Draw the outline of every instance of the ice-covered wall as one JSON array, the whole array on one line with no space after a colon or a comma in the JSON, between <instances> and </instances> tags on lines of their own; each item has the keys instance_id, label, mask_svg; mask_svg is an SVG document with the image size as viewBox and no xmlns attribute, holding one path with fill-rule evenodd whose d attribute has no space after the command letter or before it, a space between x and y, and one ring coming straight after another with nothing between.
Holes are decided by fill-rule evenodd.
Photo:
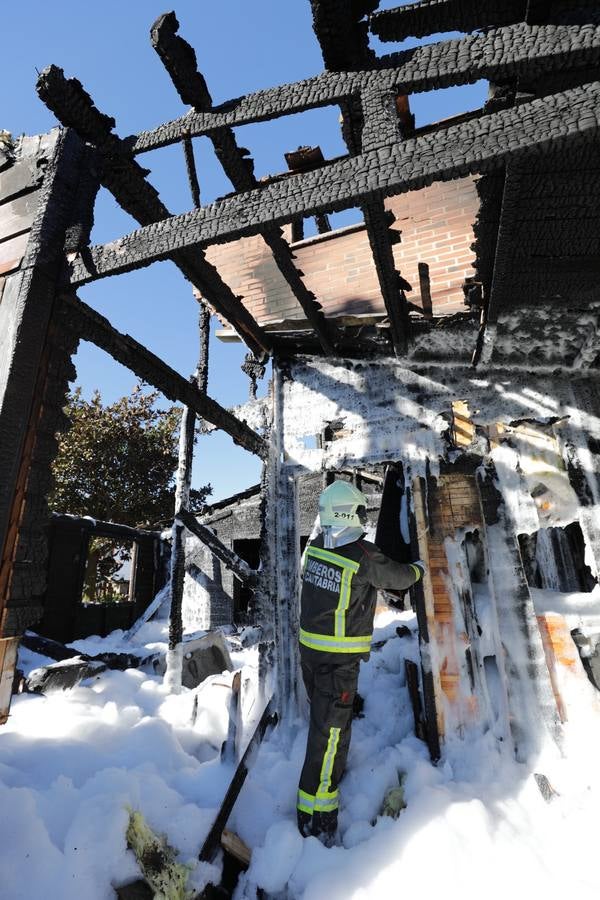
<instances>
[{"instance_id":1,"label":"ice-covered wall","mask_svg":"<svg viewBox=\"0 0 600 900\"><path fill-rule=\"evenodd\" d=\"M286 585L299 562L290 539L291 481L300 474L355 466L361 468L392 461L402 462L409 485L416 476L438 479L460 461L463 453L451 441L452 403L460 399L467 404L475 430L470 462L474 490L479 492L483 518L477 522L487 544L487 591L494 608L495 632L480 637L495 647L494 659L505 690L505 726L512 731L514 748L521 757L538 745L537 738L545 729L556 737L558 718L537 621L520 554L517 535L534 533L543 528L578 520L586 543L586 559L594 575L599 571L600 549L600 452L600 398L598 373L587 370L528 372L521 369L456 367L410 363L411 370L397 360L358 361L326 359L306 356L286 364L279 374L279 412L275 419L278 445L277 478L286 484L281 552L285 553ZM531 494L540 479L548 483L562 504L551 523L546 522ZM465 589L450 590L458 635L464 604L474 590L467 579ZM294 619L298 608L290 591L278 590ZM443 578L454 579L452 554L446 557ZM482 679L491 656L481 648ZM503 705L496 703L496 715Z\"/></svg>"},{"instance_id":2,"label":"ice-covered wall","mask_svg":"<svg viewBox=\"0 0 600 900\"><path fill-rule=\"evenodd\" d=\"M186 568L182 604L182 616L184 633L206 630L221 625L230 625L233 620L233 601L224 583L224 577L228 577L227 587L232 577L220 562L200 540L189 533L186 538Z\"/></svg>"},{"instance_id":3,"label":"ice-covered wall","mask_svg":"<svg viewBox=\"0 0 600 900\"><path fill-rule=\"evenodd\" d=\"M581 389L597 388L599 382L597 373L565 372L534 374L517 370L497 369L480 372L472 368L428 365L406 367L400 362L388 359L378 361L330 360L314 357L301 357L287 367L284 383L284 445L286 464L314 471L324 468L371 464L400 459L409 462L416 473L428 461L434 472L439 457L445 455L448 448L443 434L448 430L452 401L461 399L467 402L475 425L489 425L530 419L543 423L583 415L594 418L586 397L578 398ZM343 429L340 437L317 449L311 439L332 422L339 422Z\"/></svg>"}]
</instances>

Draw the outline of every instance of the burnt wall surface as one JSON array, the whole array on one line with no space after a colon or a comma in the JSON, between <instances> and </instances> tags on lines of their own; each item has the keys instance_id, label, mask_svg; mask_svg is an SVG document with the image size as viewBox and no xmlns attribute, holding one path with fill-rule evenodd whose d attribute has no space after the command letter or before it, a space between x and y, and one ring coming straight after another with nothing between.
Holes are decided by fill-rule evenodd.
<instances>
[{"instance_id":1,"label":"burnt wall surface","mask_svg":"<svg viewBox=\"0 0 600 900\"><path fill-rule=\"evenodd\" d=\"M44 591L47 553L46 529L48 518L46 500L51 484L50 467L57 450L56 433L66 425L62 410L68 382L75 374L70 360L77 344L57 297L58 280L62 272L65 232L71 224L79 183L82 144L72 132L56 130L45 136L21 139L0 172L0 227L4 235L4 259L0 281L0 600L0 636L19 634L41 616L40 602Z\"/></svg>"}]
</instances>

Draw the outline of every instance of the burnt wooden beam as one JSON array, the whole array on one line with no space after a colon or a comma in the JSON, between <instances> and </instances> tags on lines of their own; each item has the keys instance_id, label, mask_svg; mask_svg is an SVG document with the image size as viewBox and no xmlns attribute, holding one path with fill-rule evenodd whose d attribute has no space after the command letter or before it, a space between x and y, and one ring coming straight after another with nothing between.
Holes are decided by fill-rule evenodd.
<instances>
[{"instance_id":1,"label":"burnt wooden beam","mask_svg":"<svg viewBox=\"0 0 600 900\"><path fill-rule=\"evenodd\" d=\"M121 524L94 519L79 519L74 521L83 522L90 535L133 541L160 539L160 531L138 528ZM73 521L74 517L67 514L53 512L51 517L52 521L63 522L66 520Z\"/></svg>"},{"instance_id":2,"label":"burnt wooden beam","mask_svg":"<svg viewBox=\"0 0 600 900\"><path fill-rule=\"evenodd\" d=\"M254 570L240 557L233 551L225 546L210 528L198 522L195 516L185 508L181 508L177 513L176 518L181 523L193 534L241 581L250 586L257 583L258 573Z\"/></svg>"},{"instance_id":3,"label":"burnt wooden beam","mask_svg":"<svg viewBox=\"0 0 600 900\"><path fill-rule=\"evenodd\" d=\"M433 314L431 292L431 286L429 270L429 264L422 262L418 262L418 271L420 288L421 302L423 314L428 318L432 318Z\"/></svg>"},{"instance_id":4,"label":"burnt wooden beam","mask_svg":"<svg viewBox=\"0 0 600 900\"><path fill-rule=\"evenodd\" d=\"M376 195L362 202L361 206L381 293L390 322L390 334L396 356L406 355L408 347L409 327L408 310L404 289L410 290L411 286L403 280L396 268L392 245L400 241L400 233L389 229L394 220L393 213L386 211L383 195ZM396 106L396 91L383 93L365 92L361 95L359 104L347 104L342 106L342 113L346 121L346 132L352 134L349 150L357 143L364 154L388 145L394 146L402 139Z\"/></svg>"},{"instance_id":5,"label":"burnt wooden beam","mask_svg":"<svg viewBox=\"0 0 600 900\"><path fill-rule=\"evenodd\" d=\"M116 330L109 321L78 298L67 296L64 301L69 305L74 328L84 340L92 342L145 381L159 389L168 399L179 402L192 409L195 413L229 434L235 443L262 458L266 458L268 450L265 440L244 422L238 419L214 400L201 391L195 384L187 380L132 337Z\"/></svg>"},{"instance_id":6,"label":"burnt wooden beam","mask_svg":"<svg viewBox=\"0 0 600 900\"><path fill-rule=\"evenodd\" d=\"M240 761L212 826L206 838L199 854L200 862L211 862L220 846L222 834L231 813L248 774L256 750L262 741L268 727L277 725L278 719L271 700L267 705Z\"/></svg>"},{"instance_id":7,"label":"burnt wooden beam","mask_svg":"<svg viewBox=\"0 0 600 900\"><path fill-rule=\"evenodd\" d=\"M409 37L424 37L438 33L452 31L471 31L477 28L504 26L524 20L527 7L527 0L465 0L422 0L398 7L374 13L370 20L370 31L383 41L401 41Z\"/></svg>"},{"instance_id":8,"label":"burnt wooden beam","mask_svg":"<svg viewBox=\"0 0 600 900\"><path fill-rule=\"evenodd\" d=\"M301 175L291 176L261 189L229 197L205 207L156 223L110 243L90 248L86 255L78 254L71 263L71 284L76 285L144 266L186 247L227 241L257 233L267 224L282 224L301 215L314 215L320 211L345 209L376 196L385 197L419 189L432 183L496 170L524 158L542 158L551 151L581 146L596 138L600 124L600 83L592 83L449 127L444 131L378 148Z\"/></svg>"},{"instance_id":9,"label":"burnt wooden beam","mask_svg":"<svg viewBox=\"0 0 600 900\"><path fill-rule=\"evenodd\" d=\"M321 48L325 67L330 70L354 70L366 67L376 56L369 46L367 27L364 16L372 12L378 4L369 0L353 3L350 8L343 0L311 0L313 15L313 27ZM392 245L400 240L400 233L390 231L390 216L386 213L383 195L374 194L360 203L381 293L390 323L390 334L395 354L401 356L406 354L408 347L409 321L404 287L411 288L403 282L396 268ZM397 103L398 88L383 90L371 87L362 91L360 97L340 103L342 115L342 132L350 154L357 155L397 143L402 138Z\"/></svg>"},{"instance_id":10,"label":"burnt wooden beam","mask_svg":"<svg viewBox=\"0 0 600 900\"><path fill-rule=\"evenodd\" d=\"M191 46L178 34L179 24L174 12L163 14L151 28L151 42L170 76L182 100L193 105L196 110L206 110L212 108L212 98L204 77L197 70L196 54ZM295 266L290 248L279 227L266 227L262 232L263 239L272 251L274 261L318 336L321 346L325 353L332 354L334 349L336 328L324 318L321 307L314 295L306 286L299 271ZM234 132L227 125L207 135L213 144L217 158L236 191L249 191L260 187L253 173L253 162L248 156L248 151L238 146Z\"/></svg>"},{"instance_id":11,"label":"burnt wooden beam","mask_svg":"<svg viewBox=\"0 0 600 900\"><path fill-rule=\"evenodd\" d=\"M402 90L406 95L485 80L495 83L505 83L516 78L541 79L557 70L563 72L600 66L600 27L582 29L570 26L535 26L520 24L440 42L385 56L373 61L371 70L337 72L333 70L296 83L259 91L224 103L202 112L195 110L156 128L125 139L124 143L134 155L179 142L187 135L191 137L207 135L226 126L232 127L269 120L290 114L348 101L365 91ZM581 82L593 80L583 71Z\"/></svg>"},{"instance_id":12,"label":"burnt wooden beam","mask_svg":"<svg viewBox=\"0 0 600 900\"><path fill-rule=\"evenodd\" d=\"M144 226L168 219L171 215L160 199L157 192L146 179L148 172L136 163L125 143L112 132L115 123L113 119L97 110L88 94L77 79L66 79L62 70L55 66L49 66L38 78L37 89L40 97L63 124L73 128L83 140L96 145L100 180L125 210ZM186 249L163 258L170 258L213 307L228 320L252 350L259 356L269 355L272 348L270 341L242 303L198 248L192 250Z\"/></svg>"},{"instance_id":13,"label":"burnt wooden beam","mask_svg":"<svg viewBox=\"0 0 600 900\"><path fill-rule=\"evenodd\" d=\"M192 140L189 136L185 136L182 143L184 151L184 156L192 200L194 207L199 208L201 204L200 189L194 153Z\"/></svg>"}]
</instances>

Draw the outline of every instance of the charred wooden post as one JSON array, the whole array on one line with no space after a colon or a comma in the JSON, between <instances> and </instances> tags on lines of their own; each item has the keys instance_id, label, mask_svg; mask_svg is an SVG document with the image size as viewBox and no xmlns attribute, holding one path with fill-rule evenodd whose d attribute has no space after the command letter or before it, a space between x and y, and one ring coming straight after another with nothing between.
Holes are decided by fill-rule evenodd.
<instances>
[{"instance_id":1,"label":"charred wooden post","mask_svg":"<svg viewBox=\"0 0 600 900\"><path fill-rule=\"evenodd\" d=\"M75 374L70 360L78 341L62 314L62 305L56 294L63 262L63 247L68 228L74 226L73 209L79 196L83 146L73 132L55 133L35 139L24 139L22 153L0 178L0 205L16 193L28 197L31 210L28 221L22 222L18 239L5 241L3 247L15 253L12 261L4 262L0 314L0 479L0 725L8 716L19 635L41 618L46 576L48 509L46 499L51 487L51 466L57 451L56 433L67 426L63 410L69 381Z\"/></svg>"},{"instance_id":2,"label":"charred wooden post","mask_svg":"<svg viewBox=\"0 0 600 900\"><path fill-rule=\"evenodd\" d=\"M268 461L268 476L265 480L264 544L269 546L263 557L262 594L261 599L265 638L274 642L276 688L274 700L280 715L296 714L300 666L299 661L299 565L298 554L299 540L297 532L298 514L298 500L294 475L283 462L283 411L285 374L277 363L273 366L272 391L273 419L270 432L270 453Z\"/></svg>"},{"instance_id":3,"label":"charred wooden post","mask_svg":"<svg viewBox=\"0 0 600 900\"><path fill-rule=\"evenodd\" d=\"M185 530L178 518L180 512L188 508L190 498L196 425L196 415L192 408L185 406L182 412L176 481L174 519L172 528L170 608L169 615L169 642L166 661L165 683L173 693L179 693L182 685L183 663L183 623L182 614L185 573L185 549L186 535ZM200 300L199 326L200 348L198 366L189 381L206 397L208 382L210 313ZM196 208L200 203L200 190L196 172L192 143L189 137L184 143L185 155L193 202Z\"/></svg>"},{"instance_id":4,"label":"charred wooden post","mask_svg":"<svg viewBox=\"0 0 600 900\"><path fill-rule=\"evenodd\" d=\"M37 86L40 97L62 122L73 127L84 140L93 143L97 148L100 179L122 207L144 226L170 218L170 213L160 200L156 191L146 180L146 171L135 162L126 143L113 133L114 120L98 111L80 83L75 79L66 79L62 70L55 66L50 66L40 75ZM270 341L237 297L205 258L203 252L196 249L168 255L192 283L231 324L254 351L261 357L271 351Z\"/></svg>"},{"instance_id":5,"label":"charred wooden post","mask_svg":"<svg viewBox=\"0 0 600 900\"><path fill-rule=\"evenodd\" d=\"M193 410L186 406L183 410L181 421L175 499L175 517L172 530L171 567L171 600L169 618L169 639L165 677L165 683L172 693L179 693L181 689L183 654L182 646L183 634L182 607L185 572L185 528L178 518L181 512L188 507L190 494L196 419Z\"/></svg>"},{"instance_id":6,"label":"charred wooden post","mask_svg":"<svg viewBox=\"0 0 600 900\"><path fill-rule=\"evenodd\" d=\"M249 396L251 400L256 399L257 393L258 380L263 378L265 373L265 366L251 354L247 354L241 368L244 373L248 376L250 382L249 391Z\"/></svg>"},{"instance_id":7,"label":"charred wooden post","mask_svg":"<svg viewBox=\"0 0 600 900\"><path fill-rule=\"evenodd\" d=\"M421 301L422 310L425 317L430 319L433 317L433 313L431 293L431 287L429 271L429 267L427 263L419 262L418 267Z\"/></svg>"},{"instance_id":8,"label":"charred wooden post","mask_svg":"<svg viewBox=\"0 0 600 900\"><path fill-rule=\"evenodd\" d=\"M325 213L320 213L315 216L315 221L318 233L321 234L329 233L332 230L328 215Z\"/></svg>"},{"instance_id":9,"label":"charred wooden post","mask_svg":"<svg viewBox=\"0 0 600 900\"><path fill-rule=\"evenodd\" d=\"M201 204L200 197L200 187L197 172L192 141L191 137L187 136L183 139L184 156L194 207L199 208Z\"/></svg>"},{"instance_id":10,"label":"charred wooden post","mask_svg":"<svg viewBox=\"0 0 600 900\"><path fill-rule=\"evenodd\" d=\"M195 51L178 33L179 24L173 12L162 15L152 26L151 33L152 43L165 66L181 98L198 110L211 109L212 99L204 78L197 70ZM290 249L279 228L269 227L262 230L262 237L270 248L277 266L284 277L318 336L325 353L332 353L335 339L335 327L326 321L314 296L306 287L299 272L295 267ZM247 191L259 187L253 172L253 164L245 148L239 148L233 131L226 126L208 135L224 170L237 191Z\"/></svg>"},{"instance_id":11,"label":"charred wooden post","mask_svg":"<svg viewBox=\"0 0 600 900\"><path fill-rule=\"evenodd\" d=\"M242 559L235 553L224 545L208 527L198 522L195 516L185 508L180 508L177 514L177 518L188 530L202 541L211 551L228 568L242 581L251 585L256 583L257 573Z\"/></svg>"}]
</instances>

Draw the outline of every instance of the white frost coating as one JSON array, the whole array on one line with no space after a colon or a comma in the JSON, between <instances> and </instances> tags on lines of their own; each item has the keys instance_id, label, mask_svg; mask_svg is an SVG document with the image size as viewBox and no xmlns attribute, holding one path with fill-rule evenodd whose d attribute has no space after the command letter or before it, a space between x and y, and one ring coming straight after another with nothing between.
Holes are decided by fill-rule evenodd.
<instances>
[{"instance_id":1,"label":"white frost coating","mask_svg":"<svg viewBox=\"0 0 600 900\"><path fill-rule=\"evenodd\" d=\"M164 685L168 692L175 694L180 694L182 689L183 644L179 643L176 647L168 649L166 655L166 669L164 677Z\"/></svg>"},{"instance_id":2,"label":"white frost coating","mask_svg":"<svg viewBox=\"0 0 600 900\"><path fill-rule=\"evenodd\" d=\"M335 362L314 357L302 357L292 363L283 387L283 436L286 464L317 472L322 468L400 460L413 464L413 475L422 474L427 460L435 476L438 459L447 450L441 435L447 430L452 401L460 398L469 404L474 424L507 423L527 417L547 422L564 413L564 404L569 402L570 388L564 379L506 370L493 370L488 378L474 377L471 368L423 366L417 371L407 369L395 360L373 361L340 360ZM327 443L325 450L306 447L306 439L319 434L331 422L339 423L336 439ZM548 392L553 394L553 401L548 400Z\"/></svg>"},{"instance_id":3,"label":"white frost coating","mask_svg":"<svg viewBox=\"0 0 600 900\"><path fill-rule=\"evenodd\" d=\"M541 745L546 733L557 739L560 735L558 728L558 716L541 638L530 594L523 586L517 568L520 564L520 557L507 536L507 522L486 526L487 548L490 568L489 587L497 614L500 639L504 652L504 660L497 654L496 661L505 668L509 689L509 700L512 732L515 739L518 759L522 759Z\"/></svg>"},{"instance_id":4,"label":"white frost coating","mask_svg":"<svg viewBox=\"0 0 600 900\"><path fill-rule=\"evenodd\" d=\"M287 462L315 471L324 466L334 468L340 466L372 463L401 458L412 462L415 469L424 470L427 459L435 465L444 448L440 435L448 428L448 423L436 410L424 406L411 396L411 392L428 394L431 383L427 378L399 369L392 363L348 363L335 364L319 359L309 359L292 366L293 381L286 381L284 392L284 443ZM324 450L305 449L303 436L320 434L328 422L341 421L344 432ZM407 388L398 373L410 375L411 389ZM443 405L449 409L449 399Z\"/></svg>"},{"instance_id":5,"label":"white frost coating","mask_svg":"<svg viewBox=\"0 0 600 900\"><path fill-rule=\"evenodd\" d=\"M596 585L592 592L572 592L566 593L553 590L531 588L530 590L537 615L553 613L563 616L567 622L570 631L578 627L585 633L589 631L598 631L600 627L600 586Z\"/></svg>"},{"instance_id":6,"label":"white frost coating","mask_svg":"<svg viewBox=\"0 0 600 900\"><path fill-rule=\"evenodd\" d=\"M535 504L527 489L519 470L519 456L516 450L507 444L503 443L492 450L491 457L494 463L501 493L510 518L514 524L516 533L525 533L530 534L536 532L540 526Z\"/></svg>"},{"instance_id":7,"label":"white frost coating","mask_svg":"<svg viewBox=\"0 0 600 900\"><path fill-rule=\"evenodd\" d=\"M406 492L403 492L401 499L400 516L400 532L403 540L408 546L410 543L409 514Z\"/></svg>"},{"instance_id":8,"label":"white frost coating","mask_svg":"<svg viewBox=\"0 0 600 900\"><path fill-rule=\"evenodd\" d=\"M465 554L462 544L464 534L459 530L454 538L446 537L443 542L448 565L448 575L443 575L452 606L452 620L454 628L454 645L459 676L456 702L448 703L445 694L441 692L444 709L445 732L449 734L455 732L462 733L462 726L468 719L467 706L472 693L467 665L466 652L468 648L474 649L470 644L470 629L465 619L463 599L470 590L470 581ZM473 659L473 673L477 684L479 680L475 659ZM440 645L437 649L440 656L443 650L451 652L447 645Z\"/></svg>"}]
</instances>

